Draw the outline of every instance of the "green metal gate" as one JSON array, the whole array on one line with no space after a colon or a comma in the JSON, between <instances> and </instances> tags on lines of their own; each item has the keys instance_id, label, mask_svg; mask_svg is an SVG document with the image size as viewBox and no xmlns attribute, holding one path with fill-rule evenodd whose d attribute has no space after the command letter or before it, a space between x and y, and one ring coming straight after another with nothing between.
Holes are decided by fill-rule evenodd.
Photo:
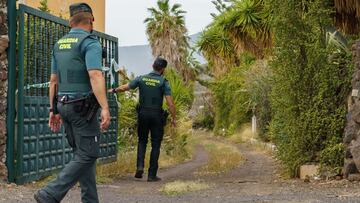
<instances>
[{"instance_id":1,"label":"green metal gate","mask_svg":"<svg viewBox=\"0 0 360 203\"><path fill-rule=\"evenodd\" d=\"M15 108L16 118L12 121L14 130L13 135L9 134L15 138L13 143L8 142L9 147L14 150L8 150L14 160L8 160L8 168L14 168L14 171L9 170L9 180L20 184L41 178L50 174L56 170L61 169L73 156L71 148L69 147L65 137L63 127L60 133L52 133L48 126L49 105L48 92L48 82L50 75L51 54L54 43L68 32L70 29L67 21L24 5L19 5L18 15L17 56L18 65L16 78L9 78L9 87L13 82L16 86L16 103L9 106L9 113L13 112L11 108ZM100 162L108 162L116 160L117 144L117 117L118 107L114 97L108 95L109 100L110 112L112 116L109 129L100 136ZM109 67L112 60L118 61L118 39L114 37L95 31L94 32L107 52L107 56L103 61L104 67ZM107 87L111 86L111 82L108 74L106 74ZM117 78L115 75L115 80L117 83Z\"/></svg>"}]
</instances>

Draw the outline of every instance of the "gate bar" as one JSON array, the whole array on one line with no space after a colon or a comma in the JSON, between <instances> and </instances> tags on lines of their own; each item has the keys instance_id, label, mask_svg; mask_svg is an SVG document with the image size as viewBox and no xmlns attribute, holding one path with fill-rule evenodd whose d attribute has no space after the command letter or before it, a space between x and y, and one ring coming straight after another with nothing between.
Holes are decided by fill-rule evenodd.
<instances>
[{"instance_id":1,"label":"gate bar","mask_svg":"<svg viewBox=\"0 0 360 203\"><path fill-rule=\"evenodd\" d=\"M24 41L25 43L24 34L25 36L24 29L24 23L25 25L24 15L25 13L23 7L19 7L19 32L18 36L19 52L18 50L19 63L18 78L21 78L17 81L18 83L18 90L17 94L18 98L17 107L18 105L17 118L17 123L18 121L17 130L17 135L21 135L21 136L17 136L16 145L16 166L15 164L16 170L16 175L15 180L17 183L17 178L21 176L23 173L23 163L22 165L23 159L23 136L24 128L23 130L24 116L24 101L23 97L24 97L23 93L24 89L24 81L22 78L24 78Z\"/></svg>"},{"instance_id":2,"label":"gate bar","mask_svg":"<svg viewBox=\"0 0 360 203\"><path fill-rule=\"evenodd\" d=\"M8 58L8 79L7 102L7 130L6 153L6 162L8 173L8 182L15 182L14 152L15 124L15 102L16 80L16 25L17 25L16 21L17 15L16 4L15 0L7 0L7 9L9 34L9 39Z\"/></svg>"}]
</instances>

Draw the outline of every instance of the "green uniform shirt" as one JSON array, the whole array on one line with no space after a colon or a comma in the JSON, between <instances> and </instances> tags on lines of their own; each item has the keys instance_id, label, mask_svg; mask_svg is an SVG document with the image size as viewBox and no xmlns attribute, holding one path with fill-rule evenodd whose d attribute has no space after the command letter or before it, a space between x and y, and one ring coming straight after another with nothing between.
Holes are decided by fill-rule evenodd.
<instances>
[{"instance_id":1,"label":"green uniform shirt","mask_svg":"<svg viewBox=\"0 0 360 203\"><path fill-rule=\"evenodd\" d=\"M86 66L88 70L102 70L102 49L100 44L98 40L93 38L87 38L82 42L80 50L84 55L85 57ZM56 74L57 69L56 60L53 54L52 55L51 68L51 72L52 74ZM90 33L86 31L78 28L72 28L69 33L89 34Z\"/></svg>"},{"instance_id":2,"label":"green uniform shirt","mask_svg":"<svg viewBox=\"0 0 360 203\"><path fill-rule=\"evenodd\" d=\"M163 96L171 96L171 90L169 82L159 73L155 71L152 71L152 72L146 75L141 76L137 77L129 83L130 90L131 89L135 89L139 87L139 98L140 98L139 102L141 107L156 108L162 108L163 98Z\"/></svg>"}]
</instances>

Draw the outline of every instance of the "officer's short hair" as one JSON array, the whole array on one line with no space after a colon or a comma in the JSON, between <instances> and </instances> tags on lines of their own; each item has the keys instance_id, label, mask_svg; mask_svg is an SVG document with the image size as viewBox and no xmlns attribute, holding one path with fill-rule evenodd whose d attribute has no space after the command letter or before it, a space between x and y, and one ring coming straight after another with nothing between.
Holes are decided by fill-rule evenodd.
<instances>
[{"instance_id":1,"label":"officer's short hair","mask_svg":"<svg viewBox=\"0 0 360 203\"><path fill-rule=\"evenodd\" d=\"M70 23L76 25L83 24L88 25L86 24L91 24L94 20L94 18L92 14L88 12L83 12L79 13L75 15L70 18Z\"/></svg>"},{"instance_id":2,"label":"officer's short hair","mask_svg":"<svg viewBox=\"0 0 360 203\"><path fill-rule=\"evenodd\" d=\"M157 57L153 64L153 68L155 71L159 71L163 69L164 68L166 68L168 63L167 62L166 60L160 57Z\"/></svg>"}]
</instances>

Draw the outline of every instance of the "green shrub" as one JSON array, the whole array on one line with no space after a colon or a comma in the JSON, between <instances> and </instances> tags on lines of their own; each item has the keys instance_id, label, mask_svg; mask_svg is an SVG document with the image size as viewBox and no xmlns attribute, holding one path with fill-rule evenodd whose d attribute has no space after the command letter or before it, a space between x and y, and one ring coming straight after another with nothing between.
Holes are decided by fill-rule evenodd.
<instances>
[{"instance_id":1,"label":"green shrub","mask_svg":"<svg viewBox=\"0 0 360 203\"><path fill-rule=\"evenodd\" d=\"M177 113L179 114L189 110L191 107L194 97L193 93L193 89L194 87L193 82L189 82L185 84L180 75L172 68L167 68L165 72L165 78L169 81L171 89L173 99L177 109Z\"/></svg>"},{"instance_id":2,"label":"green shrub","mask_svg":"<svg viewBox=\"0 0 360 203\"><path fill-rule=\"evenodd\" d=\"M265 141L269 141L270 139L268 136L268 127L271 120L271 111L270 100L269 96L271 91L271 85L272 73L270 68L268 65L266 60L258 60L255 64L251 65L249 69L245 71L244 76L244 86L248 93L253 112L256 115L257 121L258 134L261 139Z\"/></svg>"},{"instance_id":3,"label":"green shrub","mask_svg":"<svg viewBox=\"0 0 360 203\"><path fill-rule=\"evenodd\" d=\"M243 72L247 69L249 65L243 65L243 66L234 68L228 73L221 77L211 84L210 88L213 94L215 102L215 121L214 130L216 134L223 135L227 136L233 134L240 124L246 122L250 121L252 105L251 104L249 94L245 88L244 81Z\"/></svg>"},{"instance_id":4,"label":"green shrub","mask_svg":"<svg viewBox=\"0 0 360 203\"><path fill-rule=\"evenodd\" d=\"M183 155L180 157L187 158L189 154L185 148L187 144L187 139L191 132L188 130L191 130L191 123L187 117L187 113L190 109L194 98L193 91L193 82L184 83L182 78L175 70L171 68L167 68L165 74L165 78L169 81L171 89L173 99L176 107L177 113L177 119L178 125L176 128L172 128L170 122L167 122L167 125L165 129L164 139L163 143L163 148L168 155L171 155L175 153ZM165 110L167 107L164 102Z\"/></svg>"},{"instance_id":5,"label":"green shrub","mask_svg":"<svg viewBox=\"0 0 360 203\"><path fill-rule=\"evenodd\" d=\"M342 165L341 161L335 161L343 158L339 149L345 123L346 106L345 102L350 89L350 82L352 71L349 55L339 48L326 45L326 28L332 25L331 8L326 2L319 0L309 2L286 0L269 0L273 9L274 20L273 24L275 40L274 55L271 67L274 75L271 96L272 120L270 126L270 133L277 146L277 156L282 160L291 176L297 176L299 166L307 162L317 162L329 164L333 167L338 167ZM325 155L329 150L334 153Z\"/></svg>"},{"instance_id":6,"label":"green shrub","mask_svg":"<svg viewBox=\"0 0 360 203\"><path fill-rule=\"evenodd\" d=\"M119 109L118 120L118 127L119 131L118 140L119 149L121 150L126 149L134 149L137 145L137 119L136 106L138 102L136 94L137 95L136 91L129 91L131 92L119 93L118 96L118 100L121 104ZM127 81L123 81L123 83L129 82Z\"/></svg>"},{"instance_id":7,"label":"green shrub","mask_svg":"<svg viewBox=\"0 0 360 203\"><path fill-rule=\"evenodd\" d=\"M343 165L344 163L344 144L339 142L342 142L340 141L334 141L336 142L332 142L328 143L326 147L321 151L320 156L321 161L320 163L321 165L331 169L332 170L337 173L340 173Z\"/></svg>"},{"instance_id":8,"label":"green shrub","mask_svg":"<svg viewBox=\"0 0 360 203\"><path fill-rule=\"evenodd\" d=\"M213 130L214 126L214 116L213 111L205 107L204 110L199 113L195 118L193 122L193 128L203 128L211 130Z\"/></svg>"}]
</instances>

